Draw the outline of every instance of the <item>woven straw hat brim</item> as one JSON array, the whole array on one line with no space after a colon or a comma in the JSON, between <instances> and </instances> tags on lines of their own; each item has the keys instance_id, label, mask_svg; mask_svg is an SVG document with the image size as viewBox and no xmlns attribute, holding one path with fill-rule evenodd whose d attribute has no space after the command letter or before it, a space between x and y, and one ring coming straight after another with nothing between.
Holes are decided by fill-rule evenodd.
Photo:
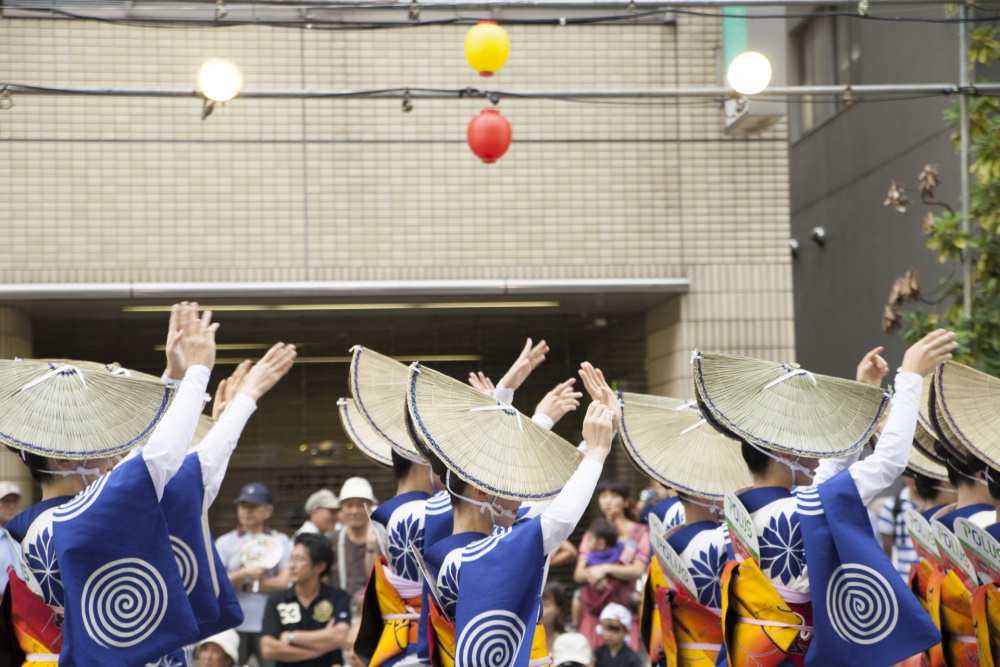
<instances>
[{"instance_id":1,"label":"woven straw hat brim","mask_svg":"<svg viewBox=\"0 0 1000 667\"><path fill-rule=\"evenodd\" d=\"M380 465L392 467L392 448L384 438L377 434L363 415L354 399L339 399L338 403L340 416L343 427L348 436L361 452Z\"/></svg>"},{"instance_id":2,"label":"woven straw hat brim","mask_svg":"<svg viewBox=\"0 0 1000 667\"><path fill-rule=\"evenodd\" d=\"M923 456L940 465L944 465L945 462L943 458L936 453L934 445L937 441L936 436L925 428L919 420L916 425L914 439L914 447L921 452Z\"/></svg>"},{"instance_id":3,"label":"woven straw hat brim","mask_svg":"<svg viewBox=\"0 0 1000 667\"><path fill-rule=\"evenodd\" d=\"M946 467L935 459L926 456L920 448L915 446L911 448L907 464L907 469L925 476L944 481L948 480L948 472Z\"/></svg>"},{"instance_id":4,"label":"woven straw hat brim","mask_svg":"<svg viewBox=\"0 0 1000 667\"><path fill-rule=\"evenodd\" d=\"M946 451L963 461L969 450L960 442L959 437L945 417L943 409L939 399L939 390L936 371L932 381L929 397L930 408L928 413L930 418L931 426L930 431Z\"/></svg>"},{"instance_id":5,"label":"woven straw hat brim","mask_svg":"<svg viewBox=\"0 0 1000 667\"><path fill-rule=\"evenodd\" d=\"M699 406L706 418L720 429L733 437L770 450L814 458L838 457L857 451L871 438L888 403L887 393L872 386L840 378L809 373L794 366L749 358L695 351L693 359L695 388Z\"/></svg>"},{"instance_id":6,"label":"woven straw hat brim","mask_svg":"<svg viewBox=\"0 0 1000 667\"><path fill-rule=\"evenodd\" d=\"M406 396L409 383L409 371L406 365L362 346L355 346L352 350L353 355L350 371L350 390L361 414L374 432L401 455L416 462L425 459L411 441L406 425Z\"/></svg>"},{"instance_id":7,"label":"woven straw hat brim","mask_svg":"<svg viewBox=\"0 0 1000 667\"><path fill-rule=\"evenodd\" d=\"M937 369L934 376L935 416L943 432L952 439L950 445L964 447L989 464L993 469L1000 469L1000 379L978 370L956 362L948 361Z\"/></svg>"},{"instance_id":8,"label":"woven straw hat brim","mask_svg":"<svg viewBox=\"0 0 1000 667\"><path fill-rule=\"evenodd\" d=\"M583 455L570 443L540 426L510 406L503 407L495 400L465 384L429 368L415 365L411 371L407 402L415 429L426 447L453 473L475 487L503 498L526 501L547 499L557 494L578 466Z\"/></svg>"},{"instance_id":9,"label":"woven straw hat brim","mask_svg":"<svg viewBox=\"0 0 1000 667\"><path fill-rule=\"evenodd\" d=\"M72 369L59 370L63 366L35 360L2 360L0 364L0 443L48 458L84 459L113 456L125 452L146 441L165 412L173 397L173 390L158 381L113 374L103 370L85 370L86 363L67 362Z\"/></svg>"},{"instance_id":10,"label":"woven straw hat brim","mask_svg":"<svg viewBox=\"0 0 1000 667\"><path fill-rule=\"evenodd\" d=\"M722 498L726 494L752 485L752 479L741 453L741 443L719 432L706 421L693 405L678 399L625 392L623 398L622 439L627 456L639 470L664 484L681 492L709 499Z\"/></svg>"}]
</instances>

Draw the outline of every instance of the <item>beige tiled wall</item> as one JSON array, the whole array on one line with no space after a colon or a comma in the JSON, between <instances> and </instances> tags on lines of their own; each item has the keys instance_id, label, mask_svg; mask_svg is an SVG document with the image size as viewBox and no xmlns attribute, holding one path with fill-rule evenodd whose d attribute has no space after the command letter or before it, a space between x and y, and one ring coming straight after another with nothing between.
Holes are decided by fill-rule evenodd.
<instances>
[{"instance_id":1,"label":"beige tiled wall","mask_svg":"<svg viewBox=\"0 0 1000 667\"><path fill-rule=\"evenodd\" d=\"M691 294L650 315L648 350L650 389L686 395L680 379L692 346L788 359L792 351L786 125L749 139L724 137L720 111L713 101L587 104L506 99L498 107L514 126L514 145L497 165L481 165L464 144L466 124L486 103L468 100L415 101L413 113L401 114L399 100L235 100L202 122L199 99L19 96L10 111L0 111L0 195L7 211L0 221L5 250L0 279L7 282L689 277ZM561 90L718 85L719 20L681 16L676 25L510 26L511 58L496 78L479 78L466 64L461 50L465 26L350 32L261 27L159 29L59 20L0 19L0 81L50 86L194 89L195 70L208 57L225 55L245 71L247 89L366 89L408 87Z\"/></svg>"}]
</instances>

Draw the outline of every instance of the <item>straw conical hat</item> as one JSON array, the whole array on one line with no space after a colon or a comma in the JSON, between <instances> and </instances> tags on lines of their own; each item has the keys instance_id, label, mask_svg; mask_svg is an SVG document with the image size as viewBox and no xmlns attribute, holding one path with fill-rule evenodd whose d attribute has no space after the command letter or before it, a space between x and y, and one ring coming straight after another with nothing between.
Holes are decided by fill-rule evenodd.
<instances>
[{"instance_id":1,"label":"straw conical hat","mask_svg":"<svg viewBox=\"0 0 1000 667\"><path fill-rule=\"evenodd\" d=\"M763 448L807 457L822 458L842 456L860 449L871 437L888 402L888 395L880 389L845 379L810 373L797 366L742 357L696 351L693 357L695 389L701 413L718 428L732 436Z\"/></svg>"},{"instance_id":2,"label":"straw conical hat","mask_svg":"<svg viewBox=\"0 0 1000 667\"><path fill-rule=\"evenodd\" d=\"M79 459L114 456L145 442L173 399L173 390L158 381L109 373L103 365L84 362L51 363L35 360L2 360L0 364L0 443L45 457Z\"/></svg>"},{"instance_id":3,"label":"straw conical hat","mask_svg":"<svg viewBox=\"0 0 1000 667\"><path fill-rule=\"evenodd\" d=\"M622 427L624 448L634 465L649 476L678 491L706 498L722 498L725 494L752 485L752 480L741 454L740 442L720 433L703 418L693 403L671 398L624 392Z\"/></svg>"},{"instance_id":4,"label":"straw conical hat","mask_svg":"<svg viewBox=\"0 0 1000 667\"><path fill-rule=\"evenodd\" d=\"M363 417L374 431L402 456L415 461L425 461L410 439L406 424L406 396L409 379L409 373L406 365L361 346L354 346L349 382L352 395Z\"/></svg>"},{"instance_id":5,"label":"straw conical hat","mask_svg":"<svg viewBox=\"0 0 1000 667\"><path fill-rule=\"evenodd\" d=\"M996 469L1000 469L1000 379L978 370L956 362L948 361L937 369L934 376L935 422L947 439L946 446L956 446L967 449Z\"/></svg>"},{"instance_id":6,"label":"straw conical hat","mask_svg":"<svg viewBox=\"0 0 1000 667\"><path fill-rule=\"evenodd\" d=\"M920 448L915 446L911 448L907 464L907 469L925 476L940 480L948 480L948 469L936 459L927 457Z\"/></svg>"},{"instance_id":7,"label":"straw conical hat","mask_svg":"<svg viewBox=\"0 0 1000 667\"><path fill-rule=\"evenodd\" d=\"M407 404L415 429L423 444L445 464L449 470L470 484L494 495L515 500L541 500L557 494L578 466L583 455L570 443L538 425L509 405L504 405L465 384L434 370L415 364L410 371L410 387L407 393Z\"/></svg>"},{"instance_id":8,"label":"straw conical hat","mask_svg":"<svg viewBox=\"0 0 1000 667\"><path fill-rule=\"evenodd\" d=\"M343 427L349 438L364 454L377 463L386 466L392 467L391 447L385 439L378 435L361 413L354 399L348 398L343 398L338 400L339 411Z\"/></svg>"}]
</instances>

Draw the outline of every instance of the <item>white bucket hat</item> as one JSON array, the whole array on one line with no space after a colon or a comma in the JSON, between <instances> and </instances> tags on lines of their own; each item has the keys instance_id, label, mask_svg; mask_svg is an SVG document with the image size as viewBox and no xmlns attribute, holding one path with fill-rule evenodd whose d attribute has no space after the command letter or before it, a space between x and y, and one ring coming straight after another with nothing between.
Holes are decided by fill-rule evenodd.
<instances>
[{"instance_id":1,"label":"white bucket hat","mask_svg":"<svg viewBox=\"0 0 1000 667\"><path fill-rule=\"evenodd\" d=\"M357 498L369 501L373 504L379 503L374 496L372 488L369 482L365 479L361 477L353 477L348 479L344 482L340 493L339 500L342 504L347 499Z\"/></svg>"},{"instance_id":2,"label":"white bucket hat","mask_svg":"<svg viewBox=\"0 0 1000 667\"><path fill-rule=\"evenodd\" d=\"M202 645L210 643L215 644L221 648L225 654L233 660L234 665L239 664L239 649L240 641L239 636L236 630L231 629L207 638L198 644L199 652Z\"/></svg>"}]
</instances>

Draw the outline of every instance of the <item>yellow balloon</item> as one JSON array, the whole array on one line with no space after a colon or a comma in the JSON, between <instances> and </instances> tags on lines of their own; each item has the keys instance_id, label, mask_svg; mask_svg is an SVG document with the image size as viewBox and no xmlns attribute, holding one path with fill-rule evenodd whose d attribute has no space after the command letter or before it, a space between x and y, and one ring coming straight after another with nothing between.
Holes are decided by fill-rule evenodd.
<instances>
[{"instance_id":1,"label":"yellow balloon","mask_svg":"<svg viewBox=\"0 0 1000 667\"><path fill-rule=\"evenodd\" d=\"M470 65L483 76L491 76L504 65L509 53L510 41L507 32L493 21L481 21L468 31L465 37L465 54Z\"/></svg>"}]
</instances>

